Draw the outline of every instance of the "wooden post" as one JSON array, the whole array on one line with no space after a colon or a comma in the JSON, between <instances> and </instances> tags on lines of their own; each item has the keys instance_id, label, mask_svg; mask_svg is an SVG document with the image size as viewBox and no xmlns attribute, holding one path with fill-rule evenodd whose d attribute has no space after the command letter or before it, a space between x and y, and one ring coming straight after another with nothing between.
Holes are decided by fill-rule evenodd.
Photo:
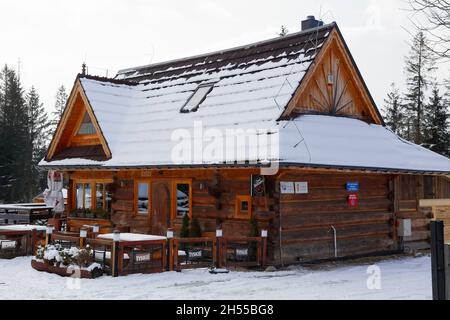
<instances>
[{"instance_id":1,"label":"wooden post","mask_svg":"<svg viewBox=\"0 0 450 320\"><path fill-rule=\"evenodd\" d=\"M261 234L262 238L261 253L261 267L263 267L264 268L266 264L267 244L268 230L262 230Z\"/></svg>"},{"instance_id":2,"label":"wooden post","mask_svg":"<svg viewBox=\"0 0 450 320\"><path fill-rule=\"evenodd\" d=\"M46 238L45 245L51 244L52 240L53 226L51 225L47 225L46 230Z\"/></svg>"},{"instance_id":3,"label":"wooden post","mask_svg":"<svg viewBox=\"0 0 450 320\"><path fill-rule=\"evenodd\" d=\"M221 248L222 242L223 232L221 229L217 229L219 230L216 230L216 247L217 255L216 266L217 268L221 268L222 266L222 252Z\"/></svg>"},{"instance_id":4,"label":"wooden post","mask_svg":"<svg viewBox=\"0 0 450 320\"><path fill-rule=\"evenodd\" d=\"M93 237L94 239L97 238L98 235L100 231L100 227L99 225L95 225L92 227Z\"/></svg>"},{"instance_id":5,"label":"wooden post","mask_svg":"<svg viewBox=\"0 0 450 320\"><path fill-rule=\"evenodd\" d=\"M167 266L166 270L169 271L173 271L173 240L174 234L173 229L168 229L167 232Z\"/></svg>"},{"instance_id":6,"label":"wooden post","mask_svg":"<svg viewBox=\"0 0 450 320\"><path fill-rule=\"evenodd\" d=\"M111 259L112 269L112 276L114 277L118 277L119 275L119 264L120 244L120 232L116 230L114 231L113 240L112 255Z\"/></svg>"},{"instance_id":7,"label":"wooden post","mask_svg":"<svg viewBox=\"0 0 450 320\"><path fill-rule=\"evenodd\" d=\"M432 273L432 278L433 300L446 300L446 291L445 282L446 284L445 275L445 265L444 242L444 223L441 221L431 221L431 251Z\"/></svg>"},{"instance_id":8,"label":"wooden post","mask_svg":"<svg viewBox=\"0 0 450 320\"><path fill-rule=\"evenodd\" d=\"M34 256L36 251L37 235L37 230L35 229L33 229L31 233L31 248L32 254L30 255Z\"/></svg>"},{"instance_id":9,"label":"wooden post","mask_svg":"<svg viewBox=\"0 0 450 320\"><path fill-rule=\"evenodd\" d=\"M84 248L85 244L85 240L87 237L87 229L83 227L83 228L80 229L80 240L79 238L80 249Z\"/></svg>"},{"instance_id":10,"label":"wooden post","mask_svg":"<svg viewBox=\"0 0 450 320\"><path fill-rule=\"evenodd\" d=\"M167 241L163 242L162 243L162 253L161 251L162 265L161 272L163 272L167 270L168 268L168 258L166 254L167 250Z\"/></svg>"},{"instance_id":11,"label":"wooden post","mask_svg":"<svg viewBox=\"0 0 450 320\"><path fill-rule=\"evenodd\" d=\"M174 267L173 268L178 272L182 271L178 268L178 255L179 245L178 241L174 241L173 252L173 263Z\"/></svg>"},{"instance_id":12,"label":"wooden post","mask_svg":"<svg viewBox=\"0 0 450 320\"><path fill-rule=\"evenodd\" d=\"M212 243L212 267L215 267L217 264L217 246L216 241L213 240Z\"/></svg>"}]
</instances>

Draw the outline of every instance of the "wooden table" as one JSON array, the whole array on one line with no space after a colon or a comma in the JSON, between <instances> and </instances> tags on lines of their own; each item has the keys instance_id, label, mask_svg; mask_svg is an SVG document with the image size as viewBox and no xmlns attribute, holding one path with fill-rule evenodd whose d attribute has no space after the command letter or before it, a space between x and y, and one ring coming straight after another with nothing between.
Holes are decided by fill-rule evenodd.
<instances>
[{"instance_id":1,"label":"wooden table","mask_svg":"<svg viewBox=\"0 0 450 320\"><path fill-rule=\"evenodd\" d=\"M10 204L0 205L0 221L2 219L4 224L9 224L11 221L13 224L22 223L30 223L36 220L41 219L47 219L52 217L53 207L46 206L45 204L39 204L31 203L29 204Z\"/></svg>"}]
</instances>

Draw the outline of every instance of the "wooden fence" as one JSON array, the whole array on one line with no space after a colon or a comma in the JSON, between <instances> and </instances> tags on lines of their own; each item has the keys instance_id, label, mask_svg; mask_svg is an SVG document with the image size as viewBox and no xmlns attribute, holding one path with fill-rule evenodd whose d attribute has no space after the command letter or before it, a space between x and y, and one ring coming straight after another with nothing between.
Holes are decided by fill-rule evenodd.
<instances>
[{"instance_id":1,"label":"wooden fence","mask_svg":"<svg viewBox=\"0 0 450 320\"><path fill-rule=\"evenodd\" d=\"M227 268L234 267L234 268L241 267L262 267L265 265L266 249L266 243L265 238L259 237L224 237L222 243L221 255L222 259L222 265Z\"/></svg>"},{"instance_id":2,"label":"wooden fence","mask_svg":"<svg viewBox=\"0 0 450 320\"><path fill-rule=\"evenodd\" d=\"M89 246L92 251L94 261L101 265L105 273L115 276L120 276L139 273L157 273L167 271L197 268L212 268L265 267L267 244L267 237L216 237L194 238L178 238L158 240L132 241L124 241L116 242L112 240L100 239L92 237L80 238L79 234L56 232L48 239L48 243L58 244L65 248L75 247L80 248Z\"/></svg>"},{"instance_id":3,"label":"wooden fence","mask_svg":"<svg viewBox=\"0 0 450 320\"><path fill-rule=\"evenodd\" d=\"M138 273L158 273L166 271L166 240L151 240L149 241L142 241L122 242L114 243L113 258L115 262L113 265L113 275L120 276Z\"/></svg>"},{"instance_id":4,"label":"wooden fence","mask_svg":"<svg viewBox=\"0 0 450 320\"><path fill-rule=\"evenodd\" d=\"M216 238L182 238L178 239L173 239L173 246L169 246L169 250L171 250L172 254L169 253L169 257L173 257L173 266L171 266L170 270L174 269L178 271L182 269L197 268L212 267L216 266L217 256L217 242Z\"/></svg>"},{"instance_id":5,"label":"wooden fence","mask_svg":"<svg viewBox=\"0 0 450 320\"><path fill-rule=\"evenodd\" d=\"M35 254L36 248L39 240L39 236L44 234L36 230L17 231L13 230L0 230L0 259L10 259L15 258L21 256L30 256Z\"/></svg>"}]
</instances>

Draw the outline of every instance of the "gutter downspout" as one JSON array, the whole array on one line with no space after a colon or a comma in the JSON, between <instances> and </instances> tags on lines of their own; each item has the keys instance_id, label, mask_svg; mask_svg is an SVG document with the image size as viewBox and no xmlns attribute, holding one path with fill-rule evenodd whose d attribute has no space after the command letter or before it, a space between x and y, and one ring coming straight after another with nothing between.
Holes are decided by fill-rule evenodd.
<instances>
[{"instance_id":1,"label":"gutter downspout","mask_svg":"<svg viewBox=\"0 0 450 320\"><path fill-rule=\"evenodd\" d=\"M335 258L338 258L338 254L337 239L337 231L335 227L333 226L330 227L333 229L334 239L334 252Z\"/></svg>"},{"instance_id":2,"label":"gutter downspout","mask_svg":"<svg viewBox=\"0 0 450 320\"><path fill-rule=\"evenodd\" d=\"M283 268L284 266L283 254L282 241L282 210L279 210L279 243L280 259L280 263Z\"/></svg>"}]
</instances>

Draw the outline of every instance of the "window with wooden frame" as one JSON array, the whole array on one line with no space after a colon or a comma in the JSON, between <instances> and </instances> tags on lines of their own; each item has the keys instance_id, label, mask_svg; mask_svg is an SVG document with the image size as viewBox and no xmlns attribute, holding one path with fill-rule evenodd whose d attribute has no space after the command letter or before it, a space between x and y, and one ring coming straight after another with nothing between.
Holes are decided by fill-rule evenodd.
<instances>
[{"instance_id":1,"label":"window with wooden frame","mask_svg":"<svg viewBox=\"0 0 450 320\"><path fill-rule=\"evenodd\" d=\"M113 180L75 180L74 183L74 196L75 202L74 209L79 209L102 210L110 213L111 209L112 197L111 193L106 190L108 190L107 185L111 184Z\"/></svg>"},{"instance_id":2,"label":"window with wooden frame","mask_svg":"<svg viewBox=\"0 0 450 320\"><path fill-rule=\"evenodd\" d=\"M173 202L172 209L173 207L172 214L172 219L179 218L183 218L186 214L192 219L192 180L177 180L173 182L173 189L172 196Z\"/></svg>"},{"instance_id":3,"label":"window with wooden frame","mask_svg":"<svg viewBox=\"0 0 450 320\"><path fill-rule=\"evenodd\" d=\"M96 130L88 113L89 112L85 112L84 117L83 117L78 129L77 134L78 135L94 135L96 134Z\"/></svg>"},{"instance_id":4,"label":"window with wooden frame","mask_svg":"<svg viewBox=\"0 0 450 320\"><path fill-rule=\"evenodd\" d=\"M238 195L237 197L236 195L235 214L235 218L242 219L250 219L252 215L252 197L250 196L244 196Z\"/></svg>"},{"instance_id":5,"label":"window with wooden frame","mask_svg":"<svg viewBox=\"0 0 450 320\"><path fill-rule=\"evenodd\" d=\"M151 197L151 182L149 181L136 181L135 186L135 201L136 215L143 216L149 216L150 214L151 205L150 201Z\"/></svg>"}]
</instances>

